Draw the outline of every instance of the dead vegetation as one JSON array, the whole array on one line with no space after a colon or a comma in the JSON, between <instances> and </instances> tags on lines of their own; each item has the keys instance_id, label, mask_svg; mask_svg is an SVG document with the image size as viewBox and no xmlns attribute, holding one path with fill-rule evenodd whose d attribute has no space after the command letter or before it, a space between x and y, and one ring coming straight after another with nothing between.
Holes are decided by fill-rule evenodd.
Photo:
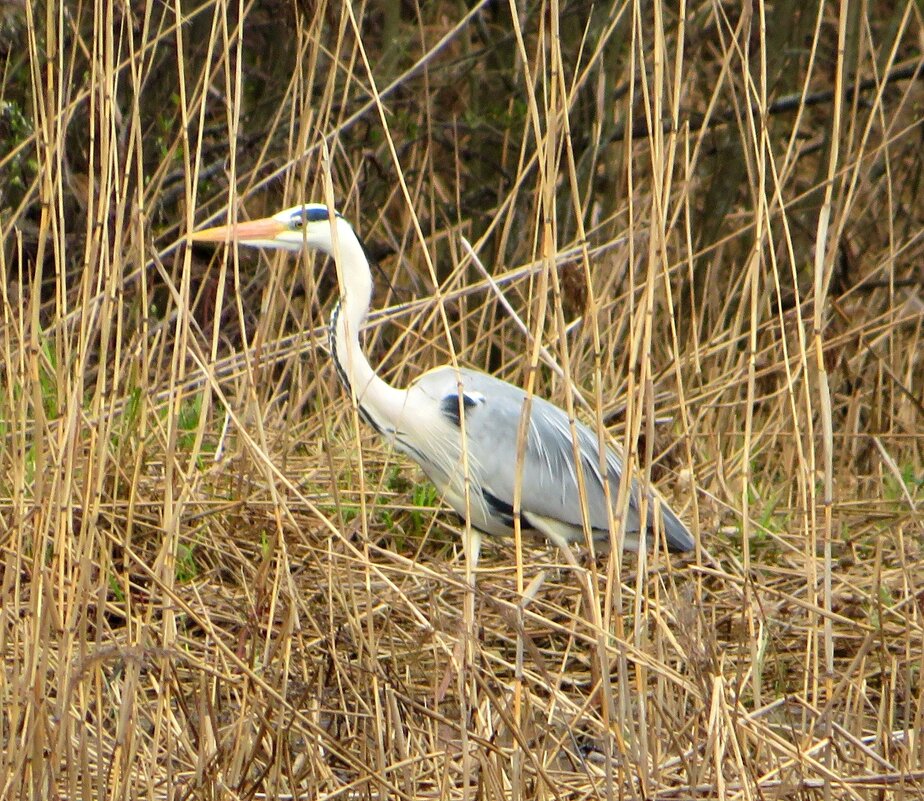
<instances>
[{"instance_id":1,"label":"dead vegetation","mask_svg":"<svg viewBox=\"0 0 924 801\"><path fill-rule=\"evenodd\" d=\"M924 796L924 435L924 231L920 6L913 3L735 4L668 5L589 2L465 3L48 3L0 5L0 254L3 270L0 334L0 652L0 796L7 798L647 798L919 798ZM489 545L477 578L478 635L444 699L436 701L457 640L466 586L457 528L419 472L358 423L326 357L324 327L336 281L322 261L186 248L184 232L227 213L251 217L322 195L321 141L328 143L337 201L377 259L377 307L366 336L372 358L396 384L450 358L501 375L563 405L573 385L578 415L609 430L695 527L700 547L688 561L663 556L588 561L593 609L556 552L533 542ZM468 255L466 238L520 319L512 317ZM571 377L565 382L539 358L538 342Z\"/></svg>"}]
</instances>

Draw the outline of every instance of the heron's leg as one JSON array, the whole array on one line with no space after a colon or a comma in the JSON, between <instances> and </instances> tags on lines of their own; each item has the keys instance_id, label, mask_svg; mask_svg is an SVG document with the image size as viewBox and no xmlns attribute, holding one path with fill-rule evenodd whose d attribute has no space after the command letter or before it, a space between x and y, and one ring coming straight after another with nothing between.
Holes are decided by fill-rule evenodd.
<instances>
[{"instance_id":1,"label":"heron's leg","mask_svg":"<svg viewBox=\"0 0 924 801\"><path fill-rule=\"evenodd\" d=\"M438 687L435 700L438 705L443 699L453 678L465 676L465 667L473 665L476 627L475 601L476 579L476 570L481 548L481 534L478 530L467 527L462 536L465 562L465 575L467 587L463 607L463 614L460 629L448 664ZM460 691L464 692L464 688L460 687Z\"/></svg>"},{"instance_id":2,"label":"heron's leg","mask_svg":"<svg viewBox=\"0 0 924 801\"><path fill-rule=\"evenodd\" d=\"M543 531L551 542L557 546L567 565L573 572L580 586L587 608L591 623L596 627L600 626L599 609L595 600L589 571L581 565L569 543L561 537L555 536L555 532Z\"/></svg>"},{"instance_id":3,"label":"heron's leg","mask_svg":"<svg viewBox=\"0 0 924 801\"><path fill-rule=\"evenodd\" d=\"M549 569L542 569L530 582L524 590L518 605L521 610L525 610L530 603L537 597L549 574Z\"/></svg>"}]
</instances>

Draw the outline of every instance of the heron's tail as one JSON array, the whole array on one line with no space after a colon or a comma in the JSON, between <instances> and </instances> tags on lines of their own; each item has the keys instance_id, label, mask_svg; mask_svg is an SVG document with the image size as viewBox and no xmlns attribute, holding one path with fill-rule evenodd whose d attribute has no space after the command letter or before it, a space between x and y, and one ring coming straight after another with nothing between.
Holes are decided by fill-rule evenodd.
<instances>
[{"instance_id":1,"label":"heron's tail","mask_svg":"<svg viewBox=\"0 0 924 801\"><path fill-rule=\"evenodd\" d=\"M672 553L684 552L693 550L695 546L695 541L689 530L662 497L658 496L658 506L660 507L663 529L668 548Z\"/></svg>"}]
</instances>

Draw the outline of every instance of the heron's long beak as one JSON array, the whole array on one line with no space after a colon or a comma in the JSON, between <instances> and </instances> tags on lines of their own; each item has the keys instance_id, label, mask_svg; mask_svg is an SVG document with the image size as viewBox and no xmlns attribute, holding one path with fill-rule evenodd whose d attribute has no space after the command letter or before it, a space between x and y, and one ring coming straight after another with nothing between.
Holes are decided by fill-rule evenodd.
<instances>
[{"instance_id":1,"label":"heron's long beak","mask_svg":"<svg viewBox=\"0 0 924 801\"><path fill-rule=\"evenodd\" d=\"M272 241L281 233L288 229L286 225L271 217L250 221L240 222L235 225L223 225L192 232L188 235L189 240L196 242L208 242L215 243L232 242L245 243L255 241Z\"/></svg>"}]
</instances>

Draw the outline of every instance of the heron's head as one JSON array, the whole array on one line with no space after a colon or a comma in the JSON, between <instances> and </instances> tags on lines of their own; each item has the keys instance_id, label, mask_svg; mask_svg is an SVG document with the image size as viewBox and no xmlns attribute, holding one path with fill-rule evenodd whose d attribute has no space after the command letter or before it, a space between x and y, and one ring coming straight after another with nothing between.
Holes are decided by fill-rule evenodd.
<instances>
[{"instance_id":1,"label":"heron's head","mask_svg":"<svg viewBox=\"0 0 924 801\"><path fill-rule=\"evenodd\" d=\"M306 247L329 253L333 252L332 219L341 231L352 231L348 222L336 212L332 213L326 205L310 203L289 208L270 217L209 228L193 232L189 236L190 241L216 243L227 242L265 249L280 249L297 252Z\"/></svg>"}]
</instances>

